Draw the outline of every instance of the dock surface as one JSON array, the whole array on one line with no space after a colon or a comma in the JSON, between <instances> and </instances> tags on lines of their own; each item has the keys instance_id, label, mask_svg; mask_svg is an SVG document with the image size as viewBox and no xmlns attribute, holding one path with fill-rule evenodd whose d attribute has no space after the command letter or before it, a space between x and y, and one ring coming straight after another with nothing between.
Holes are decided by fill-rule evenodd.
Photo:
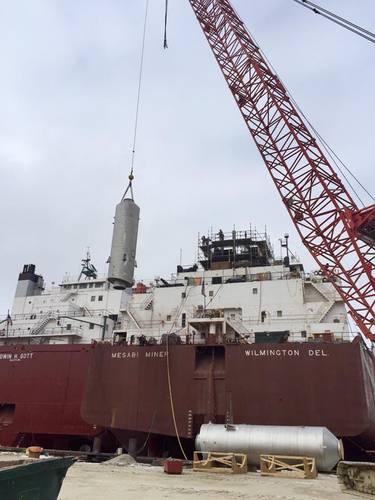
<instances>
[{"instance_id":1,"label":"dock surface","mask_svg":"<svg viewBox=\"0 0 375 500\"><path fill-rule=\"evenodd\" d=\"M108 465L79 462L71 467L64 481L58 500L102 500L107 497L113 500L133 499L152 500L166 499L181 500L191 497L207 500L243 500L247 499L258 500L309 500L313 499L326 500L358 500L357 496L341 493L336 476L332 474L320 474L316 480L263 477L258 473L249 473L245 475L224 475L194 472L190 469L185 470L181 476L166 475L161 467L136 464L123 467Z\"/></svg>"}]
</instances>

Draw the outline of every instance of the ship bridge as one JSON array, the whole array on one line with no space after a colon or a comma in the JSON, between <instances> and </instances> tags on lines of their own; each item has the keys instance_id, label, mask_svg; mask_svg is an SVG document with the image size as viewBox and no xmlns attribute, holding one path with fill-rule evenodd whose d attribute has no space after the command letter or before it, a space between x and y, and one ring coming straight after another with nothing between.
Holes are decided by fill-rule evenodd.
<instances>
[{"instance_id":1,"label":"ship bridge","mask_svg":"<svg viewBox=\"0 0 375 500\"><path fill-rule=\"evenodd\" d=\"M258 231L251 229L239 231L224 232L220 229L217 233L213 233L199 238L198 260L205 270L212 270L245 267L255 267L272 265L274 258L273 250L267 233L259 233Z\"/></svg>"}]
</instances>

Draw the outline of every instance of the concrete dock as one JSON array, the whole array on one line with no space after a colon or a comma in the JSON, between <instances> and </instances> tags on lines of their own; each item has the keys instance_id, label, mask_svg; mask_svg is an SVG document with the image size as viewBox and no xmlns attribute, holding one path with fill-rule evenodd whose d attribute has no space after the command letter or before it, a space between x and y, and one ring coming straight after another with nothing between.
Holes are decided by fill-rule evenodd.
<instances>
[{"instance_id":1,"label":"concrete dock","mask_svg":"<svg viewBox=\"0 0 375 500\"><path fill-rule=\"evenodd\" d=\"M314 480L262 477L259 472L236 475L215 474L194 472L190 469L186 469L181 476L166 475L161 467L136 464L122 467L111 465L78 462L71 467L65 479L58 500L102 500L106 498L113 500L121 500L125 498L139 500L159 500L164 499L183 500L187 498L207 500L243 500L247 499L256 500L309 500L313 499L324 500L358 500L358 496L341 493L335 474L319 474L318 478Z\"/></svg>"}]
</instances>

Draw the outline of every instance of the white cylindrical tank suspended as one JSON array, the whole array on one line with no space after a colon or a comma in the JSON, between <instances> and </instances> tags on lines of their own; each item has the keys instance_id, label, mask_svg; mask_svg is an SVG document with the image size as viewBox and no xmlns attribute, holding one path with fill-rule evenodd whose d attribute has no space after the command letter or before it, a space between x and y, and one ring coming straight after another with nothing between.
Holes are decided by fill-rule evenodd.
<instances>
[{"instance_id":1,"label":"white cylindrical tank suspended","mask_svg":"<svg viewBox=\"0 0 375 500\"><path fill-rule=\"evenodd\" d=\"M140 208L135 203L132 199L123 199L116 207L114 222L111 252L109 260L108 281L113 284L114 289L124 289L133 286L136 251L138 229Z\"/></svg>"},{"instance_id":2,"label":"white cylindrical tank suspended","mask_svg":"<svg viewBox=\"0 0 375 500\"><path fill-rule=\"evenodd\" d=\"M237 425L203 424L196 438L196 449L200 451L223 452L233 452L247 454L249 464L259 466L261 454L300 456L315 458L317 469L321 471L331 471L338 461L343 459L343 448L341 440L337 439L326 427L281 426Z\"/></svg>"}]
</instances>

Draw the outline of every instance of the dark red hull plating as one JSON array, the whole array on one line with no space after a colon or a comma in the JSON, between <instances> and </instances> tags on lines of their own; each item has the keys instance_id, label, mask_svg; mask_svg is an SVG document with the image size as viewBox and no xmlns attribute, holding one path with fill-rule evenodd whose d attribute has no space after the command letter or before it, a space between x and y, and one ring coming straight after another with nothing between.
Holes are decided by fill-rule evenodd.
<instances>
[{"instance_id":1,"label":"dark red hull plating","mask_svg":"<svg viewBox=\"0 0 375 500\"><path fill-rule=\"evenodd\" d=\"M80 410L88 367L90 345L56 345L50 346L14 345L0 348L0 446L27 446L34 443L50 448L77 449L84 444L88 444L103 430L83 421Z\"/></svg>"},{"instance_id":2,"label":"dark red hull plating","mask_svg":"<svg viewBox=\"0 0 375 500\"><path fill-rule=\"evenodd\" d=\"M210 421L221 423L231 420L236 423L258 424L326 426L337 436L354 440L357 446L370 450L375 449L374 357L361 342L340 344L326 343L203 346L187 345L174 345L169 347L169 359L174 409L179 433L182 438L194 439L202 423ZM167 378L167 350L165 346L140 346L112 347L108 345L98 345L90 353L88 384L82 407L83 418L92 424L108 427L127 445L127 440L138 433L166 436L175 436Z\"/></svg>"},{"instance_id":3,"label":"dark red hull plating","mask_svg":"<svg viewBox=\"0 0 375 500\"><path fill-rule=\"evenodd\" d=\"M357 447L374 450L375 443L374 360L372 355L361 343L343 344L288 344L206 346L184 345L169 346L170 371L175 415L180 436L191 441L199 430L201 424L208 421L284 425L323 425L339 436L355 442ZM130 437L142 438L151 434L149 443L175 436L167 375L167 350L165 346L124 346L94 345L13 346L0 348L0 446L24 446L37 443L45 447L78 449L83 444L92 444L93 438L101 434L104 428L109 428L126 447Z\"/></svg>"}]
</instances>

